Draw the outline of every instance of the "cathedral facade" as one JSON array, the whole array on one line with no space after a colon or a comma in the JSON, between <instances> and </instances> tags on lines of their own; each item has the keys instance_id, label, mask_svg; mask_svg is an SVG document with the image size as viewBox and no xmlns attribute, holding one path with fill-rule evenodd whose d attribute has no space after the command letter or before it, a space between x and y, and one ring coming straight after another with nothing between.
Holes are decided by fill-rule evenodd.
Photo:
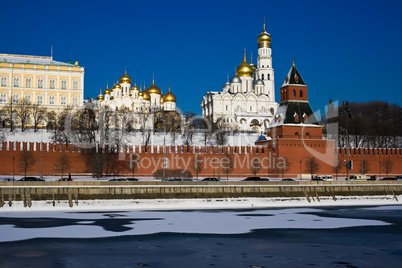
<instances>
[{"instance_id":1,"label":"cathedral facade","mask_svg":"<svg viewBox=\"0 0 402 268\"><path fill-rule=\"evenodd\" d=\"M145 88L138 87L135 83L132 87L132 79L128 75L126 71L124 74L112 88L107 88L97 96L97 105L99 109L106 109L120 113L128 112L131 115L132 119L129 124L130 128L137 129L155 129L153 128L162 129L167 128L167 118L173 117L177 121L181 121L181 118L176 111L176 96L169 90L165 95L155 84L155 80L153 79L152 85L146 89Z\"/></svg>"},{"instance_id":2,"label":"cathedral facade","mask_svg":"<svg viewBox=\"0 0 402 268\"><path fill-rule=\"evenodd\" d=\"M272 56L271 43L272 39L269 33L266 32L264 23L263 32L257 37L258 48L257 67L252 62L252 58L249 64L246 58L246 52L241 63L236 69L235 75L223 86L221 91L213 91L207 92L203 98L201 103L203 118L209 119L213 123L217 123L223 128L228 130L255 131L261 133L267 129L274 118L278 105L275 101L274 72L272 65Z\"/></svg>"}]
</instances>

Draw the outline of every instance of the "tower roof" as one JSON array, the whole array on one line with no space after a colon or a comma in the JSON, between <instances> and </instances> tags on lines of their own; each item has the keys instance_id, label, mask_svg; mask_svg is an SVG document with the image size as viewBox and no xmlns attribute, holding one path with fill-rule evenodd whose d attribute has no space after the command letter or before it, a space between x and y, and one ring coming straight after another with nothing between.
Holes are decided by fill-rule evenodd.
<instances>
[{"instance_id":1,"label":"tower roof","mask_svg":"<svg viewBox=\"0 0 402 268\"><path fill-rule=\"evenodd\" d=\"M296 67L295 68L294 60L292 66L287 75L282 86L282 87L288 85L306 85L303 80Z\"/></svg>"}]
</instances>

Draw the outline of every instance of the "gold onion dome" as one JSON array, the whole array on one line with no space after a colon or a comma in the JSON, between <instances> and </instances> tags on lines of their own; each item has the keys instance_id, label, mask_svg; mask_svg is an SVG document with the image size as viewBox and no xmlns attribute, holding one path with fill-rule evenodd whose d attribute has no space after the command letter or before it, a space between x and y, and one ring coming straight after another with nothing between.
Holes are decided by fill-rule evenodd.
<instances>
[{"instance_id":1,"label":"gold onion dome","mask_svg":"<svg viewBox=\"0 0 402 268\"><path fill-rule=\"evenodd\" d=\"M164 95L162 99L163 102L176 102L176 98L174 94L171 91L170 93L170 89L169 88L169 92Z\"/></svg>"},{"instance_id":2,"label":"gold onion dome","mask_svg":"<svg viewBox=\"0 0 402 268\"><path fill-rule=\"evenodd\" d=\"M107 87L104 91L104 95L110 95L110 90L108 89L108 85Z\"/></svg>"},{"instance_id":3,"label":"gold onion dome","mask_svg":"<svg viewBox=\"0 0 402 268\"><path fill-rule=\"evenodd\" d=\"M118 83L117 82L114 86L114 88L120 88L121 90L121 85Z\"/></svg>"},{"instance_id":4,"label":"gold onion dome","mask_svg":"<svg viewBox=\"0 0 402 268\"><path fill-rule=\"evenodd\" d=\"M138 86L136 84L130 89L133 90L137 90L138 92Z\"/></svg>"},{"instance_id":5,"label":"gold onion dome","mask_svg":"<svg viewBox=\"0 0 402 268\"><path fill-rule=\"evenodd\" d=\"M150 94L157 94L161 95L161 90L155 85L154 80L153 78L153 82L152 84L146 91Z\"/></svg>"},{"instance_id":6,"label":"gold onion dome","mask_svg":"<svg viewBox=\"0 0 402 268\"><path fill-rule=\"evenodd\" d=\"M148 101L152 100L151 99L150 94L146 91L144 91L143 94L143 100Z\"/></svg>"},{"instance_id":7,"label":"gold onion dome","mask_svg":"<svg viewBox=\"0 0 402 268\"><path fill-rule=\"evenodd\" d=\"M253 77L254 71L251 65L247 62L246 57L246 55L244 55L244 58L242 63L237 67L236 72L236 76L240 77L241 76L246 76Z\"/></svg>"},{"instance_id":8,"label":"gold onion dome","mask_svg":"<svg viewBox=\"0 0 402 268\"><path fill-rule=\"evenodd\" d=\"M144 97L144 95L143 91L141 91L138 93L138 97Z\"/></svg>"},{"instance_id":9,"label":"gold onion dome","mask_svg":"<svg viewBox=\"0 0 402 268\"><path fill-rule=\"evenodd\" d=\"M131 84L132 80L127 74L125 70L125 74L121 77L120 78L119 80L120 84L123 83L127 83Z\"/></svg>"},{"instance_id":10,"label":"gold onion dome","mask_svg":"<svg viewBox=\"0 0 402 268\"><path fill-rule=\"evenodd\" d=\"M104 98L102 94L101 93L97 96L97 100L104 100Z\"/></svg>"},{"instance_id":11,"label":"gold onion dome","mask_svg":"<svg viewBox=\"0 0 402 268\"><path fill-rule=\"evenodd\" d=\"M265 24L264 22L263 28L263 32L258 36L257 41L258 43L267 42L271 42L272 40L272 39L269 33L266 32L265 28Z\"/></svg>"}]
</instances>

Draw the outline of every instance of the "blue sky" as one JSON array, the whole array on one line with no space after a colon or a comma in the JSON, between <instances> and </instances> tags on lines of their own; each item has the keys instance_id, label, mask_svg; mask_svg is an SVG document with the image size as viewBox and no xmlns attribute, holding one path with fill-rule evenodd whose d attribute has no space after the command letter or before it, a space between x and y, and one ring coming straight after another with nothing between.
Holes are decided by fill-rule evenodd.
<instances>
[{"instance_id":1,"label":"blue sky","mask_svg":"<svg viewBox=\"0 0 402 268\"><path fill-rule=\"evenodd\" d=\"M375 100L382 100L402 105L402 83L398 81L402 74L401 62L402 24L400 13L402 9L402 0L367 1L340 0L272 1L268 0L230 1L207 0L177 1L22 1L15 0L2 3L0 53L50 56L50 47L53 46L54 60L63 61L70 59L85 67L85 98L98 96L100 87L103 91L108 82L110 87L127 69L127 73L139 84L151 85L154 72L156 85L166 93L170 84L172 92L176 95L178 106L184 111L191 110L201 115L200 101L207 91L219 91L226 81L227 74L232 77L236 68L242 61L244 48L247 48L247 60L253 52L253 63L257 61L257 36L262 31L263 17L266 16L266 27L272 38L273 62L275 74L276 99L279 103L279 89L294 59L301 75L309 88L309 99L314 110L323 109L330 99L360 102Z\"/></svg>"}]
</instances>

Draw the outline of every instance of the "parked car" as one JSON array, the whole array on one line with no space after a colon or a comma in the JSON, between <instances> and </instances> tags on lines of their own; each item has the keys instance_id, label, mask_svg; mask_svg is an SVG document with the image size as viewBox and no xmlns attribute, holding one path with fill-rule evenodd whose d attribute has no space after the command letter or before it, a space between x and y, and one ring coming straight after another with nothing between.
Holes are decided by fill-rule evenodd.
<instances>
[{"instance_id":1,"label":"parked car","mask_svg":"<svg viewBox=\"0 0 402 268\"><path fill-rule=\"evenodd\" d=\"M71 178L62 178L57 181L73 181L73 179Z\"/></svg>"},{"instance_id":2,"label":"parked car","mask_svg":"<svg viewBox=\"0 0 402 268\"><path fill-rule=\"evenodd\" d=\"M218 181L218 179L213 177L207 177L209 178L205 178L201 181Z\"/></svg>"},{"instance_id":3,"label":"parked car","mask_svg":"<svg viewBox=\"0 0 402 268\"><path fill-rule=\"evenodd\" d=\"M395 179L398 180L402 180L402 176L396 176Z\"/></svg>"},{"instance_id":4,"label":"parked car","mask_svg":"<svg viewBox=\"0 0 402 268\"><path fill-rule=\"evenodd\" d=\"M369 177L368 176L367 181L375 181L376 179L376 175L373 175Z\"/></svg>"},{"instance_id":5,"label":"parked car","mask_svg":"<svg viewBox=\"0 0 402 268\"><path fill-rule=\"evenodd\" d=\"M138 181L138 179L136 178L126 178L127 181Z\"/></svg>"},{"instance_id":6,"label":"parked car","mask_svg":"<svg viewBox=\"0 0 402 268\"><path fill-rule=\"evenodd\" d=\"M127 179L123 178L114 178L112 179L108 180L110 181L127 181Z\"/></svg>"},{"instance_id":7,"label":"parked car","mask_svg":"<svg viewBox=\"0 0 402 268\"><path fill-rule=\"evenodd\" d=\"M285 178L280 181L294 181L294 179L290 178Z\"/></svg>"},{"instance_id":8,"label":"parked car","mask_svg":"<svg viewBox=\"0 0 402 268\"><path fill-rule=\"evenodd\" d=\"M247 177L247 178L242 181L269 181L269 179L257 177Z\"/></svg>"},{"instance_id":9,"label":"parked car","mask_svg":"<svg viewBox=\"0 0 402 268\"><path fill-rule=\"evenodd\" d=\"M311 181L323 181L325 180L321 178L316 176L316 178L315 176L312 180L311 178Z\"/></svg>"},{"instance_id":10,"label":"parked car","mask_svg":"<svg viewBox=\"0 0 402 268\"><path fill-rule=\"evenodd\" d=\"M19 180L20 181L44 181L46 180L35 177L24 177Z\"/></svg>"},{"instance_id":11,"label":"parked car","mask_svg":"<svg viewBox=\"0 0 402 268\"><path fill-rule=\"evenodd\" d=\"M13 178L6 178L2 181L7 182L17 181Z\"/></svg>"},{"instance_id":12,"label":"parked car","mask_svg":"<svg viewBox=\"0 0 402 268\"><path fill-rule=\"evenodd\" d=\"M385 177L380 180L386 181L391 180L396 180L396 178L394 177Z\"/></svg>"}]
</instances>

